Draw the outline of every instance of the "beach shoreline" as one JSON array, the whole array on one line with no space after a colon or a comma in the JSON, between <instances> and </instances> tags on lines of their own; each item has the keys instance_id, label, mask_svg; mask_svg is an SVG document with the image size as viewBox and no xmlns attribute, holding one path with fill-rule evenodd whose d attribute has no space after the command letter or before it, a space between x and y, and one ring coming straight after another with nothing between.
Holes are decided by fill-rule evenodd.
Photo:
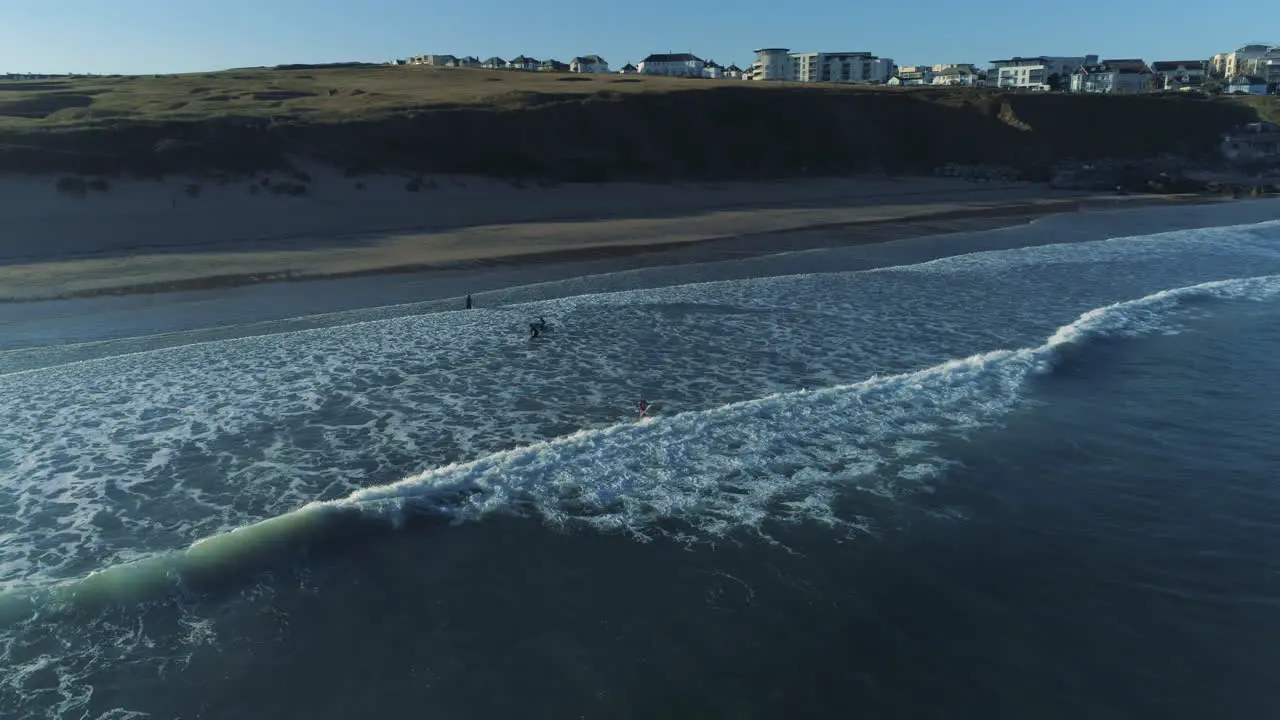
<instances>
[{"instance_id":1,"label":"beach shoreline","mask_svg":"<svg viewBox=\"0 0 1280 720\"><path fill-rule=\"evenodd\" d=\"M478 186L476 179L437 179L432 204L395 186L396 177L363 180L362 190L349 189L330 176L328 190L305 200L258 196L232 184L179 205L172 196L186 186L183 181L119 183L98 198L61 198L46 179L9 177L0 181L9 202L0 211L7 230L6 258L0 259L0 302L177 292L260 284L560 263L599 264L604 272L663 264L693 263L1004 227L1063 212L1150 204L1221 201L1213 196L1103 196L1020 183L982 185L948 178L863 178L750 184L515 188L491 181Z\"/></svg>"}]
</instances>

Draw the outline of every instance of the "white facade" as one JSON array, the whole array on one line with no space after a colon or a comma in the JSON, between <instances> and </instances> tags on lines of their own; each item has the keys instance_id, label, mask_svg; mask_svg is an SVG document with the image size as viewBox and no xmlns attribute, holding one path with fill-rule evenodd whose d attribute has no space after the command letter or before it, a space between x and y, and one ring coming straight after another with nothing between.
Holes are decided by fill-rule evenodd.
<instances>
[{"instance_id":1,"label":"white facade","mask_svg":"<svg viewBox=\"0 0 1280 720\"><path fill-rule=\"evenodd\" d=\"M753 80L775 80L800 82L865 83L876 82L887 82L894 73L893 59L876 57L867 52L829 52L791 53L785 48L765 48L756 50L757 60L746 73L747 78Z\"/></svg>"},{"instance_id":2,"label":"white facade","mask_svg":"<svg viewBox=\"0 0 1280 720\"><path fill-rule=\"evenodd\" d=\"M1265 45L1249 45L1240 48L1233 52L1222 54L1221 73L1228 78L1259 74L1259 65L1265 66L1269 54L1273 49Z\"/></svg>"},{"instance_id":3,"label":"white facade","mask_svg":"<svg viewBox=\"0 0 1280 720\"><path fill-rule=\"evenodd\" d=\"M649 56L638 65L638 73L643 74L673 76L703 77L704 61L689 53L679 53L677 54L654 54Z\"/></svg>"},{"instance_id":4,"label":"white facade","mask_svg":"<svg viewBox=\"0 0 1280 720\"><path fill-rule=\"evenodd\" d=\"M610 71L608 64L604 59L597 55L588 55L590 56L576 57L570 62L570 72L577 73L609 73Z\"/></svg>"},{"instance_id":5,"label":"white facade","mask_svg":"<svg viewBox=\"0 0 1280 720\"><path fill-rule=\"evenodd\" d=\"M1145 92L1151 89L1152 72L1142 60L1108 60L1096 65L1087 65L1074 72L1070 79L1070 88L1071 92L1129 94Z\"/></svg>"},{"instance_id":6,"label":"white facade","mask_svg":"<svg viewBox=\"0 0 1280 720\"><path fill-rule=\"evenodd\" d=\"M765 48L755 50L757 58L747 72L749 79L756 80L793 80L793 71L791 57L787 48Z\"/></svg>"},{"instance_id":7,"label":"white facade","mask_svg":"<svg viewBox=\"0 0 1280 720\"><path fill-rule=\"evenodd\" d=\"M978 85L979 74L972 66L954 65L938 69L932 79L931 84L937 86L961 86L972 87Z\"/></svg>"},{"instance_id":8,"label":"white facade","mask_svg":"<svg viewBox=\"0 0 1280 720\"><path fill-rule=\"evenodd\" d=\"M538 60L521 55L515 58L508 63L507 69L529 71L536 71L541 64Z\"/></svg>"},{"instance_id":9,"label":"white facade","mask_svg":"<svg viewBox=\"0 0 1280 720\"><path fill-rule=\"evenodd\" d=\"M1265 79L1273 92L1280 92L1280 52L1277 52L1277 57L1268 60L1264 66L1259 68L1259 75Z\"/></svg>"},{"instance_id":10,"label":"white facade","mask_svg":"<svg viewBox=\"0 0 1280 720\"><path fill-rule=\"evenodd\" d=\"M1072 73L1084 65L1097 63L1097 55L1072 57L1040 56L1027 58L1017 57L1006 60L992 61L992 67L988 73L986 86L1006 89L1025 89L1039 91L1047 91L1051 89L1051 79L1056 75L1062 87L1068 87Z\"/></svg>"},{"instance_id":11,"label":"white facade","mask_svg":"<svg viewBox=\"0 0 1280 720\"><path fill-rule=\"evenodd\" d=\"M405 64L414 65L444 66L457 62L455 56L449 55L420 55L408 58Z\"/></svg>"},{"instance_id":12,"label":"white facade","mask_svg":"<svg viewBox=\"0 0 1280 720\"><path fill-rule=\"evenodd\" d=\"M1266 82L1263 78L1255 76L1238 76L1230 79L1225 88L1226 92L1232 94L1255 94L1262 95L1267 93L1268 87Z\"/></svg>"}]
</instances>

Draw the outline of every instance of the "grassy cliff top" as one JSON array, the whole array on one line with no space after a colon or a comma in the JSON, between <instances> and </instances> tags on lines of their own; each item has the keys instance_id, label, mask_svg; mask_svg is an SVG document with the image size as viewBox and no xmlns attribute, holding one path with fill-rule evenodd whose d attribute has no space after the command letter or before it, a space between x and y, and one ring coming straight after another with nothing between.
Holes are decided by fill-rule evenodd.
<instances>
[{"instance_id":1,"label":"grassy cliff top","mask_svg":"<svg viewBox=\"0 0 1280 720\"><path fill-rule=\"evenodd\" d=\"M571 180L720 178L733 179L839 174L864 170L926 173L946 163L1012 166L1035 174L1062 159L1143 158L1172 154L1207 159L1216 155L1221 133L1242 122L1280 119L1280 99L1270 97L1159 95L1119 96L1036 94L962 88L895 88L820 84L762 83L610 74L590 75L398 66L352 65L239 70L187 75L0 81L0 170L89 174L245 173L283 167L304 156L352 171L456 172L500 176L536 175Z\"/></svg>"},{"instance_id":2,"label":"grassy cliff top","mask_svg":"<svg viewBox=\"0 0 1280 720\"><path fill-rule=\"evenodd\" d=\"M664 93L728 85L762 87L759 83L613 74L580 74L441 68L418 66L357 65L344 67L305 67L298 69L256 68L197 74L142 76L107 76L0 82L0 130L60 126L66 127L104 121L204 120L220 117L296 118L314 122L338 122L376 119L399 113L467 107L516 108L548 100L611 94Z\"/></svg>"}]
</instances>

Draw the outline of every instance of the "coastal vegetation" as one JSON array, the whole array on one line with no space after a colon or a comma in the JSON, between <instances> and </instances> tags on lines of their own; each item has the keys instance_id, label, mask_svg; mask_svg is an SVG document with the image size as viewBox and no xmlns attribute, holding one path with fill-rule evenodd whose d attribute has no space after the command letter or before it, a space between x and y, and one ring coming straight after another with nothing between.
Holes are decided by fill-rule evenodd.
<instances>
[{"instance_id":1,"label":"coastal vegetation","mask_svg":"<svg viewBox=\"0 0 1280 720\"><path fill-rule=\"evenodd\" d=\"M246 69L186 75L82 77L0 82L0 171L61 174L87 178L70 192L105 191L106 183L88 186L94 177L178 175L224 177L290 169L297 183L279 192L305 192L305 161L332 165L352 177L374 172L455 173L568 182L778 179L869 172L930 175L947 165L1005 167L1025 179L1046 179L1057 164L1072 161L1177 158L1211 165L1218 157L1221 134L1242 123L1280 119L1280 98L1175 94L1111 96L1013 92L964 88L899 88L706 80L610 74L586 75L350 64Z\"/></svg>"}]
</instances>

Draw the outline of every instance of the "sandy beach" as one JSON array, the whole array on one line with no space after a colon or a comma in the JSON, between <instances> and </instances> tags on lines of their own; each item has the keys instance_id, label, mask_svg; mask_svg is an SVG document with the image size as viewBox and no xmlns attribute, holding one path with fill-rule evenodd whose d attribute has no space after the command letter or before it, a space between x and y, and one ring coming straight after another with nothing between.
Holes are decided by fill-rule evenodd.
<instances>
[{"instance_id":1,"label":"sandy beach","mask_svg":"<svg viewBox=\"0 0 1280 720\"><path fill-rule=\"evenodd\" d=\"M81 195L58 190L56 177L0 177L0 215L6 240L0 248L0 299L9 301L171 291L396 272L487 267L494 265L627 259L626 268L659 256L664 263L693 262L1000 227L1080 209L1193 199L1156 196L1099 196L1024 183L980 183L948 178L871 178L762 183L640 185L636 184L528 186L472 177L426 177L416 191L407 190L403 176L348 178L313 167L309 195L296 198L271 191L289 178L272 176L222 183L175 178L161 181L117 180Z\"/></svg>"}]
</instances>

